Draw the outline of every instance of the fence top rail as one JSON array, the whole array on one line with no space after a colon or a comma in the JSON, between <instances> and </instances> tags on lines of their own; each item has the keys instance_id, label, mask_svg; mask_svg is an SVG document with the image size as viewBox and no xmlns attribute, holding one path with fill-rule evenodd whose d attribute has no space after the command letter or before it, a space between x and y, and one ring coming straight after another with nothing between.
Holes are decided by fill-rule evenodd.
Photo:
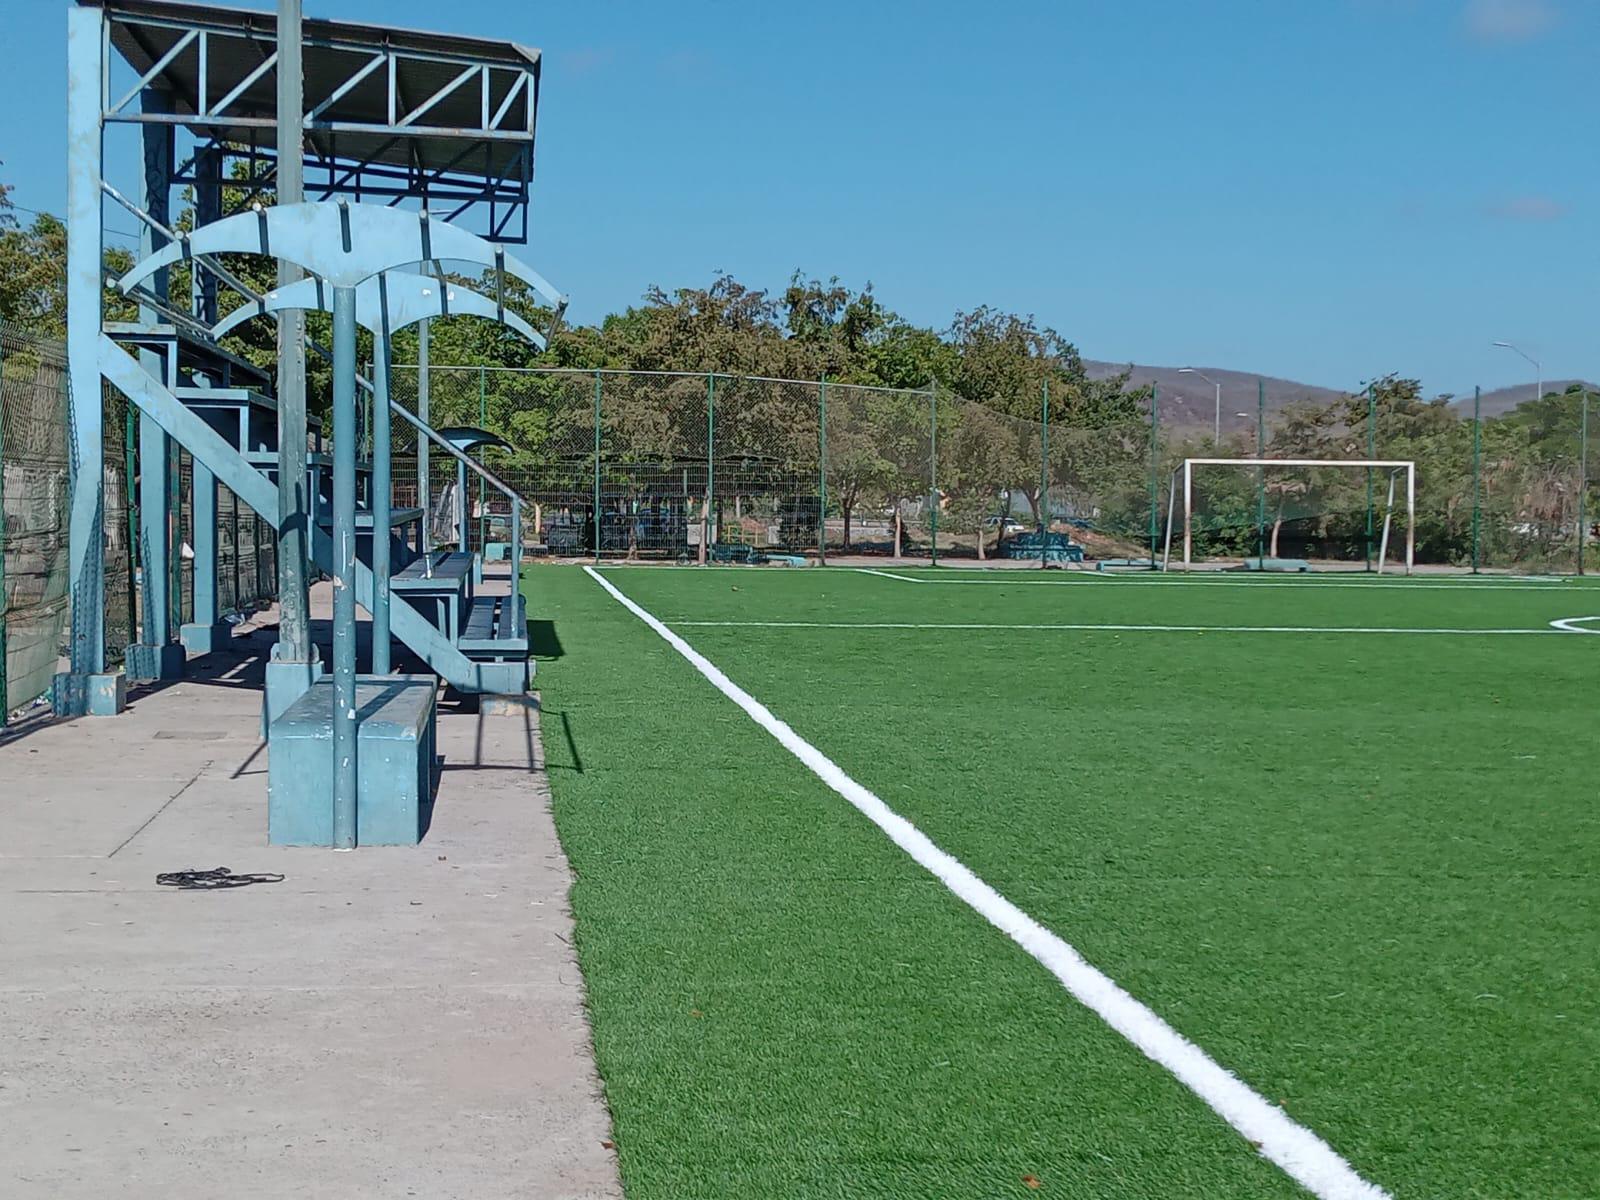
<instances>
[{"instance_id":1,"label":"fence top rail","mask_svg":"<svg viewBox=\"0 0 1600 1200\"><path fill-rule=\"evenodd\" d=\"M427 369L432 373L481 373L541 375L568 375L587 378L598 376L653 377L702 380L714 378L720 380L740 380L781 384L791 384L814 388L825 382L829 387L888 393L926 395L933 391L934 387L913 388L863 384L822 378L800 379L714 371L679 371L618 368L540 367L514 367L502 365L430 364ZM399 370L421 370L421 363L396 363L391 366Z\"/></svg>"}]
</instances>

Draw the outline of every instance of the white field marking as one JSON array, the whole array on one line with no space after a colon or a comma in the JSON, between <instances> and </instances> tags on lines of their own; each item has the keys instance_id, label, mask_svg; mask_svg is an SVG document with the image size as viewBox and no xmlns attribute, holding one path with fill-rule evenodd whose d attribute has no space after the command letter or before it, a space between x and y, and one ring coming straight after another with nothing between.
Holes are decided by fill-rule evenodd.
<instances>
[{"instance_id":1,"label":"white field marking","mask_svg":"<svg viewBox=\"0 0 1600 1200\"><path fill-rule=\"evenodd\" d=\"M1290 1177L1322 1200L1390 1200L1387 1192L1364 1179L1323 1140L1262 1097L1088 961L1069 943L1039 924L844 771L650 613L632 600L590 566L583 569L611 596L670 645L723 695L732 701L835 792L851 804L949 890L1051 972L1070 993L1150 1059L1166 1069Z\"/></svg>"},{"instance_id":2,"label":"white field marking","mask_svg":"<svg viewBox=\"0 0 1600 1200\"><path fill-rule=\"evenodd\" d=\"M696 627L825 629L990 631L995 630L1051 631L1168 632L1179 633L1304 634L1433 635L1484 636L1545 635L1580 632L1600 633L1600 630L1574 629L1558 621L1549 623L1552 627L1527 628L1393 627L1347 627L1069 623L1049 624L865 622L749 621L673 620L665 623L678 628ZM1571 620L1600 620L1596 618L1572 618Z\"/></svg>"},{"instance_id":3,"label":"white field marking","mask_svg":"<svg viewBox=\"0 0 1600 1200\"><path fill-rule=\"evenodd\" d=\"M1585 634L1600 634L1600 628L1590 627L1592 623L1600 622L1600 616L1579 616L1555 620L1549 623L1553 630L1565 632Z\"/></svg>"},{"instance_id":4,"label":"white field marking","mask_svg":"<svg viewBox=\"0 0 1600 1200\"><path fill-rule=\"evenodd\" d=\"M1199 576L1185 576L1148 578L1087 572L1072 572L1054 579L1000 578L1001 571L992 578L919 578L871 568L852 568L856 573L876 576L914 584L958 586L1087 586L1092 583L1118 587L1145 586L1165 586L1263 588L1299 588L1309 590L1344 588L1367 590L1385 590L1526 591L1549 591L1549 585L1455 582L1391 581L1358 582L1306 577L1299 580L1245 579L1209 579ZM1023 571L1005 573L1023 575Z\"/></svg>"}]
</instances>

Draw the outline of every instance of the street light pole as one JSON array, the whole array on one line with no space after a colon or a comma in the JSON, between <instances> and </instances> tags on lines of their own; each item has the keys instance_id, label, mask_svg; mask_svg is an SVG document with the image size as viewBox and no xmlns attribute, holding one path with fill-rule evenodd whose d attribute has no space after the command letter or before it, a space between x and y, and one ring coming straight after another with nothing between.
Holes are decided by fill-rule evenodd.
<instances>
[{"instance_id":1,"label":"street light pole","mask_svg":"<svg viewBox=\"0 0 1600 1200\"><path fill-rule=\"evenodd\" d=\"M1214 427L1213 444L1220 446L1221 384L1197 369L1190 367L1179 368L1179 373L1193 373L1214 386L1215 393Z\"/></svg>"},{"instance_id":2,"label":"street light pole","mask_svg":"<svg viewBox=\"0 0 1600 1200\"><path fill-rule=\"evenodd\" d=\"M1517 354L1534 366L1536 374L1536 392L1535 399L1540 401L1543 397L1542 380L1542 367L1539 361L1526 353L1516 346L1506 341L1496 341L1491 344L1497 348L1507 349Z\"/></svg>"}]
</instances>

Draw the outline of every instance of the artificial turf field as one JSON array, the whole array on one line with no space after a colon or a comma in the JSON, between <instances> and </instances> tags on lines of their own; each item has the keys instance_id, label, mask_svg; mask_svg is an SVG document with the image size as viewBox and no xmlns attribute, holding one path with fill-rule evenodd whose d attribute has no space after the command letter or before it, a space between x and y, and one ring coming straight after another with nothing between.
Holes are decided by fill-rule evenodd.
<instances>
[{"instance_id":1,"label":"artificial turf field","mask_svg":"<svg viewBox=\"0 0 1600 1200\"><path fill-rule=\"evenodd\" d=\"M602 568L601 574L882 801L1273 1105L1326 1142L1364 1181L1396 1198L1600 1196L1600 817L1600 637L1549 630L1551 620L1600 616L1600 588L1575 581L1116 577L1038 572ZM539 637L543 735L560 835L577 877L573 897L598 1057L630 1200L712 1197L1289 1197L1309 1192L885 835L581 568L536 567L524 579Z\"/></svg>"}]
</instances>

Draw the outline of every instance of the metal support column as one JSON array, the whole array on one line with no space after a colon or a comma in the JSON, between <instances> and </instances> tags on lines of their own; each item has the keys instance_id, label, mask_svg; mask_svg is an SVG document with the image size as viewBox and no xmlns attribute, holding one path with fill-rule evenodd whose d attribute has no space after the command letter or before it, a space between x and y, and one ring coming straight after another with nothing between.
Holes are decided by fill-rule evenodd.
<instances>
[{"instance_id":1,"label":"metal support column","mask_svg":"<svg viewBox=\"0 0 1600 1200\"><path fill-rule=\"evenodd\" d=\"M1581 392L1580 429L1580 452L1579 459L1580 475L1577 502L1578 545L1577 550L1577 575L1582 576L1585 572L1585 548L1588 537L1586 495L1588 484L1588 442L1589 392L1586 388Z\"/></svg>"},{"instance_id":2,"label":"metal support column","mask_svg":"<svg viewBox=\"0 0 1600 1200\"><path fill-rule=\"evenodd\" d=\"M357 764L356 663L356 468L358 431L356 409L356 292L352 287L335 287L333 303L334 415L333 426L333 775L333 846L346 849L356 845Z\"/></svg>"},{"instance_id":3,"label":"metal support column","mask_svg":"<svg viewBox=\"0 0 1600 1200\"><path fill-rule=\"evenodd\" d=\"M425 435L417 434L417 502L423 512L418 551L424 555L429 553L431 543L430 528L430 441ZM418 323L417 416L424 425L430 424L430 319L424 318Z\"/></svg>"},{"instance_id":4,"label":"metal support column","mask_svg":"<svg viewBox=\"0 0 1600 1200\"><path fill-rule=\"evenodd\" d=\"M140 497L139 564L145 611L140 631L130 631L131 644L124 651L125 673L129 680L160 680L182 676L185 653L172 641L182 617L179 596L181 584L178 527L181 499L174 441L152 420L142 414L139 419ZM140 203L155 223L170 225L170 183L174 154L173 127L163 124L149 124L141 127L143 159ZM172 111L171 95L159 88L147 87L141 91L141 109L152 114ZM177 380L167 379L167 357L153 350L142 350L139 357L144 370L171 387ZM169 240L147 223L140 226L140 257L145 257L161 249ZM168 301L170 274L162 268L149 280L150 291ZM153 307L140 305L140 323L153 324L162 319Z\"/></svg>"},{"instance_id":5,"label":"metal support column","mask_svg":"<svg viewBox=\"0 0 1600 1200\"><path fill-rule=\"evenodd\" d=\"M391 346L388 331L388 303L384 295L381 327L374 338L372 418L372 472L371 481L373 606L371 612L371 672L376 675L388 675L391 669L390 583L391 579L392 497L392 419L390 408ZM419 434L419 441L427 439Z\"/></svg>"},{"instance_id":6,"label":"metal support column","mask_svg":"<svg viewBox=\"0 0 1600 1200\"><path fill-rule=\"evenodd\" d=\"M480 553L486 555L488 527L487 519L486 486L482 475L478 475L478 548ZM486 380L486 367L480 363L478 384L479 400L479 428L487 429ZM485 462L487 455L487 445L479 446L478 455L480 465Z\"/></svg>"},{"instance_id":7,"label":"metal support column","mask_svg":"<svg viewBox=\"0 0 1600 1200\"><path fill-rule=\"evenodd\" d=\"M267 721L284 712L321 673L310 631L308 594L311 498L308 493L306 430L305 314L300 310L287 310L278 315L277 364L278 454L278 581L280 616L279 640L273 650L267 676ZM302 0L277 0L277 200L281 205L303 202L303 133ZM303 273L297 266L280 261L277 279L281 287L297 281ZM344 441L352 455L355 449L353 431ZM355 364L353 349L346 368L353 377Z\"/></svg>"},{"instance_id":8,"label":"metal support column","mask_svg":"<svg viewBox=\"0 0 1600 1200\"><path fill-rule=\"evenodd\" d=\"M119 713L125 704L124 676L105 671L104 625L103 476L103 408L99 353L102 311L101 271L103 252L101 165L103 143L104 13L100 8L73 6L67 10L68 95L67 100L67 279L70 461L69 582L71 626L68 647L70 670L54 679L52 701L57 716Z\"/></svg>"}]
</instances>

